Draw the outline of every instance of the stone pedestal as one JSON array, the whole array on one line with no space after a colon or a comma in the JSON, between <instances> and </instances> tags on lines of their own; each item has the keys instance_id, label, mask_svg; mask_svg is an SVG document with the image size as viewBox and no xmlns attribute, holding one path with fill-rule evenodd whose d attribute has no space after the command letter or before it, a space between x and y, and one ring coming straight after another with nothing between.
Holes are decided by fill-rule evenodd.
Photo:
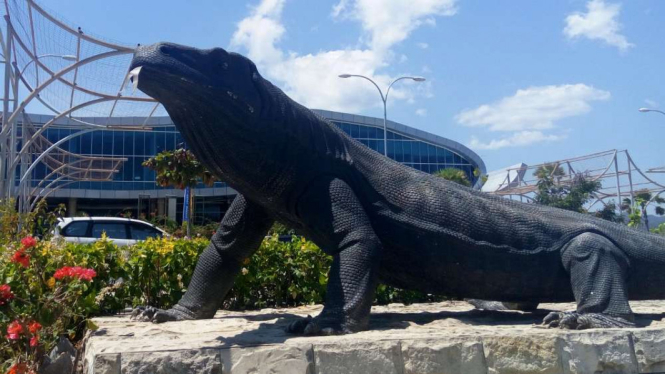
<instances>
[{"instance_id":1,"label":"stone pedestal","mask_svg":"<svg viewBox=\"0 0 665 374\"><path fill-rule=\"evenodd\" d=\"M158 325L131 321L125 316L94 319L101 329L88 335L85 344L85 370L87 374L190 373L214 374L263 373L415 374L482 373L652 373L665 372L665 320L665 301L632 302L640 328L575 331L542 328L538 325L546 312L526 313L514 311L490 312L474 310L469 304L462 302L387 306L373 308L370 331L343 336L321 337L298 337L284 333L284 329L296 316L317 315L321 306L286 309L269 309L247 313L219 311L214 319L188 322L167 323ZM574 304L542 304L540 309L573 310Z\"/></svg>"}]
</instances>

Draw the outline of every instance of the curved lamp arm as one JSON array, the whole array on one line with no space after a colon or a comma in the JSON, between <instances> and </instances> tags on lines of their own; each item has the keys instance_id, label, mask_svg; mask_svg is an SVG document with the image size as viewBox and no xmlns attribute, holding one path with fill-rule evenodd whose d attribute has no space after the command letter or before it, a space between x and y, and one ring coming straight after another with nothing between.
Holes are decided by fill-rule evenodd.
<instances>
[{"instance_id":1,"label":"curved lamp arm","mask_svg":"<svg viewBox=\"0 0 665 374\"><path fill-rule=\"evenodd\" d=\"M656 112L665 115L665 112L660 110L648 108L640 108L639 111L644 113L647 112Z\"/></svg>"},{"instance_id":2,"label":"curved lamp arm","mask_svg":"<svg viewBox=\"0 0 665 374\"><path fill-rule=\"evenodd\" d=\"M342 74L338 76L341 78L357 77L365 79L372 83L377 89L379 91L381 98L384 103L385 104L387 100L387 93L385 97L382 91L376 83L371 79L363 75L351 74ZM389 87L388 90L390 89Z\"/></svg>"},{"instance_id":3,"label":"curved lamp arm","mask_svg":"<svg viewBox=\"0 0 665 374\"><path fill-rule=\"evenodd\" d=\"M421 77L403 76L392 81L389 85L386 94L385 99L387 102L388 95L393 84L401 80L406 79L410 79L417 82L421 82L425 81L425 78Z\"/></svg>"}]
</instances>

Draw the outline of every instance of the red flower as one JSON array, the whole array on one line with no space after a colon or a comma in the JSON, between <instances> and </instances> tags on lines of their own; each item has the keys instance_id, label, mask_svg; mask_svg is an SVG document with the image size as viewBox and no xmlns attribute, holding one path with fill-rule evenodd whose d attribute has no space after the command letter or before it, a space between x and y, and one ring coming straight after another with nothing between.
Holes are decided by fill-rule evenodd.
<instances>
[{"instance_id":1,"label":"red flower","mask_svg":"<svg viewBox=\"0 0 665 374\"><path fill-rule=\"evenodd\" d=\"M37 245L37 241L34 237L30 236L25 236L21 241L21 243L23 247L23 249L26 249L31 248Z\"/></svg>"},{"instance_id":2,"label":"red flower","mask_svg":"<svg viewBox=\"0 0 665 374\"><path fill-rule=\"evenodd\" d=\"M8 374L26 374L28 369L26 364L24 363L20 363L12 366L7 373Z\"/></svg>"},{"instance_id":3,"label":"red flower","mask_svg":"<svg viewBox=\"0 0 665 374\"><path fill-rule=\"evenodd\" d=\"M8 336L7 334L7 339L12 340L18 340L23 332L23 326L18 322L20 321L16 320L14 321L8 325L7 330Z\"/></svg>"},{"instance_id":4,"label":"red flower","mask_svg":"<svg viewBox=\"0 0 665 374\"><path fill-rule=\"evenodd\" d=\"M30 347L35 347L39 345L39 340L38 336L33 336L30 340Z\"/></svg>"},{"instance_id":5,"label":"red flower","mask_svg":"<svg viewBox=\"0 0 665 374\"><path fill-rule=\"evenodd\" d=\"M55 279L72 278L76 278L80 280L90 281L96 276L96 272L92 269L83 268L79 267L63 267L55 271L54 277Z\"/></svg>"},{"instance_id":6,"label":"red flower","mask_svg":"<svg viewBox=\"0 0 665 374\"><path fill-rule=\"evenodd\" d=\"M32 335L38 333L38 331L42 329L42 325L39 323L35 321L34 321L28 325L28 329Z\"/></svg>"},{"instance_id":7,"label":"red flower","mask_svg":"<svg viewBox=\"0 0 665 374\"><path fill-rule=\"evenodd\" d=\"M19 264L25 268L29 267L30 260L30 256L26 254L25 253L25 249L21 249L15 252L11 259L11 262Z\"/></svg>"},{"instance_id":8,"label":"red flower","mask_svg":"<svg viewBox=\"0 0 665 374\"><path fill-rule=\"evenodd\" d=\"M5 284L0 286L0 306L1 306L7 303L12 299L14 298L14 294L11 291L11 289L9 285Z\"/></svg>"}]
</instances>

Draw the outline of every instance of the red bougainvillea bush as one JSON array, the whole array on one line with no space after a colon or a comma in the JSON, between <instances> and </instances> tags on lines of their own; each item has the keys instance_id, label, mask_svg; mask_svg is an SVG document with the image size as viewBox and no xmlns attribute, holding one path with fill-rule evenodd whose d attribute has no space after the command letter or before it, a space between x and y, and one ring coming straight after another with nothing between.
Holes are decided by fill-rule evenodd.
<instances>
[{"instance_id":1,"label":"red bougainvillea bush","mask_svg":"<svg viewBox=\"0 0 665 374\"><path fill-rule=\"evenodd\" d=\"M75 256L58 249L55 243L39 241L31 236L26 236L19 241L7 244L0 249L0 367L3 373L27 373L36 372L44 354L50 350L61 335L74 335L85 326L87 316L98 309L95 303L96 290L99 285L93 286L93 282L97 274L94 269L80 266L66 266Z\"/></svg>"}]
</instances>

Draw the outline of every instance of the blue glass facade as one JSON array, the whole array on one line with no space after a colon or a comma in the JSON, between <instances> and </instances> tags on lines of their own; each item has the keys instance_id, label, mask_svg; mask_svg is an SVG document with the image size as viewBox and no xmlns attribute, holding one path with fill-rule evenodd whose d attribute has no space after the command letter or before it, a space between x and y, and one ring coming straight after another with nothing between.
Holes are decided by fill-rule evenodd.
<instances>
[{"instance_id":1,"label":"blue glass facade","mask_svg":"<svg viewBox=\"0 0 665 374\"><path fill-rule=\"evenodd\" d=\"M115 190L152 190L161 188L155 183L155 172L141 165L144 161L160 152L179 148L183 143L183 139L173 125L168 127L156 127L150 131L123 131L117 130L109 131L103 130L87 133L63 143L60 147L69 152L86 156L104 156L126 158L127 160L122 166L111 182L74 182L66 187L70 189ZM80 130L79 129L51 127L47 129L43 135L52 143ZM34 186L51 172L45 164L39 164L33 172L32 183Z\"/></svg>"},{"instance_id":2,"label":"blue glass facade","mask_svg":"<svg viewBox=\"0 0 665 374\"><path fill-rule=\"evenodd\" d=\"M406 165L428 173L432 173L445 168L456 168L464 171L472 185L476 180L473 170L477 167L465 157L449 149L399 134L388 129L387 136L388 157ZM363 144L380 153L384 153L384 139L383 128L339 121L331 121L346 133Z\"/></svg>"}]
</instances>

